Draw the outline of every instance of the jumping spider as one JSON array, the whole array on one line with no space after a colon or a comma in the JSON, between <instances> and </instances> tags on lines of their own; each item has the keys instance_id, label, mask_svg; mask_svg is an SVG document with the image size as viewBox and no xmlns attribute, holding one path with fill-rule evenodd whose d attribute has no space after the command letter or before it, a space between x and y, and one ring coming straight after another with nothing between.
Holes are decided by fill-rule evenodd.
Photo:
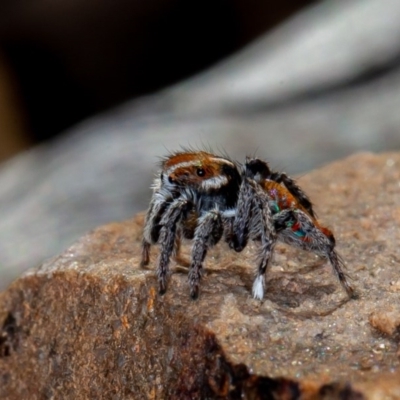
<instances>
[{"instance_id":1,"label":"jumping spider","mask_svg":"<svg viewBox=\"0 0 400 400\"><path fill-rule=\"evenodd\" d=\"M335 250L335 240L331 231L321 225L316 218L311 202L307 196L293 180L284 173L271 171L267 163L256 158L247 158L243 167L228 159L202 151L175 152L162 161L160 175L154 182L152 199L146 216L142 246L142 266L149 264L150 244L160 244L160 253L157 269L160 294L166 292L169 264L171 256L178 257L181 237L193 240L189 273L190 296L194 299L198 297L202 266L208 249L224 238L231 248L238 252L243 250L249 239L260 243L260 254L257 273L252 290L254 298L262 299L264 295L265 275L275 244L279 240L304 250L313 252L329 260L338 279L350 298L354 297L354 292L347 280L342 268L343 264Z\"/></svg>"}]
</instances>

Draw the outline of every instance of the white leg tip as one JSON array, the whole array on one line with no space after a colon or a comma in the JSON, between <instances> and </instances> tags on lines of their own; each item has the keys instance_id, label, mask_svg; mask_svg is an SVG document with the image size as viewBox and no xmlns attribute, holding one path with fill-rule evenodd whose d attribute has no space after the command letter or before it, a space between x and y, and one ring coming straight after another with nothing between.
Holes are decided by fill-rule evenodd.
<instances>
[{"instance_id":1,"label":"white leg tip","mask_svg":"<svg viewBox=\"0 0 400 400\"><path fill-rule=\"evenodd\" d=\"M257 276L253 284L252 292L255 299L262 300L264 296L264 277L260 275L258 276Z\"/></svg>"}]
</instances>

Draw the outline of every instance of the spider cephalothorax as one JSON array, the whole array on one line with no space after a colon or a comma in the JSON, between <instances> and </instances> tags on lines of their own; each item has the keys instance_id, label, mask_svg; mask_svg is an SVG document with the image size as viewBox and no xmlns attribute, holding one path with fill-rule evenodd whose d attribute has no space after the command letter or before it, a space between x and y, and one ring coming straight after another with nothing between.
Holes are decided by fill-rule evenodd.
<instances>
[{"instance_id":1,"label":"spider cephalothorax","mask_svg":"<svg viewBox=\"0 0 400 400\"><path fill-rule=\"evenodd\" d=\"M146 216L142 249L142 265L148 265L151 244L160 243L160 253L157 269L160 293L164 293L166 289L169 262L172 255L178 256L181 237L193 240L189 273L190 294L195 299L198 295L202 265L208 249L216 244L222 237L235 251L241 251L246 245L249 239L260 243L260 256L257 275L253 287L253 297L260 299L264 297L265 273L272 255L275 243L279 240L299 248L319 254L329 260L339 280L349 296L353 297L354 293L342 269L342 263L335 250L335 240L331 231L318 223L312 205L307 196L292 179L285 174L271 171L267 163L258 159L247 159L245 165L241 166L231 160L205 152L177 152L163 160L159 177L154 182L152 199Z\"/></svg>"},{"instance_id":2,"label":"spider cephalothorax","mask_svg":"<svg viewBox=\"0 0 400 400\"><path fill-rule=\"evenodd\" d=\"M221 238L228 223L224 213L234 209L239 191L241 177L236 164L229 160L206 152L184 152L173 154L164 160L161 165L160 177L156 178L153 187L154 192L146 218L144 233L142 257L142 265L148 264L150 244L161 243L160 255L157 270L159 282L159 289L161 293L165 292L169 261L174 252L178 253L181 236L193 240L192 258L189 274L191 297L197 297L202 265L208 248L217 243Z\"/></svg>"}]
</instances>

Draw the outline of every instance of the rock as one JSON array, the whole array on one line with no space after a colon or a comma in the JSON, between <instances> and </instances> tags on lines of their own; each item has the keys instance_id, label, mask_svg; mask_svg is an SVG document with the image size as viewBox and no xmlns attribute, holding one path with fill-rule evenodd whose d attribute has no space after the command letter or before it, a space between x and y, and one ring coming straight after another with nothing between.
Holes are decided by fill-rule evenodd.
<instances>
[{"instance_id":1,"label":"rock","mask_svg":"<svg viewBox=\"0 0 400 400\"><path fill-rule=\"evenodd\" d=\"M252 244L238 255L222 243L209 252L199 300L190 301L186 275L173 263L167 294L158 296L154 266L157 250L152 248L152 261L148 270L138 268L143 214L132 220L103 226L86 235L59 256L24 274L0 296L0 397L10 399L41 398L184 399L216 398L233 399L297 398L301 394L303 399L362 399L400 398L400 379L399 340L395 333L399 300L396 284L399 280L400 242L400 153L389 153L381 155L359 154L307 174L299 182L314 202L320 221L334 230L338 248L360 298L349 301L328 265L313 255L279 244L269 273L266 298L262 302L252 299L251 294L256 249ZM183 246L183 255L188 257L191 244ZM393 329L386 319L394 322Z\"/></svg>"},{"instance_id":2,"label":"rock","mask_svg":"<svg viewBox=\"0 0 400 400\"><path fill-rule=\"evenodd\" d=\"M395 307L391 307L387 310L380 310L374 311L371 315L369 320L371 325L382 333L392 336L400 334L400 307L399 306Z\"/></svg>"}]
</instances>

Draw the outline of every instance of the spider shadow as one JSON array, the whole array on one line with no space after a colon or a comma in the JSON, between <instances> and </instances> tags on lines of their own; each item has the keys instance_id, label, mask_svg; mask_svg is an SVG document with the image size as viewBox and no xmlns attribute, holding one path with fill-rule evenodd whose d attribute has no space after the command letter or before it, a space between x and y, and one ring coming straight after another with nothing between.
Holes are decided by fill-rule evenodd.
<instances>
[{"instance_id":1,"label":"spider shadow","mask_svg":"<svg viewBox=\"0 0 400 400\"><path fill-rule=\"evenodd\" d=\"M272 268L267 275L266 290L263 302L268 300L277 305L277 309L286 315L296 317L302 319L307 319L330 315L345 304L351 299L346 295L340 296L339 301L329 298L334 292L342 290L341 285L332 278L332 283L324 283L318 282L318 277L314 280L310 278L309 274L318 270L326 263L322 260L312 264L307 265L296 271L277 272ZM251 295L254 275L250 273L248 269L241 268L240 275L246 289ZM310 302L316 305L311 311L309 308ZM248 312L247 306L245 311Z\"/></svg>"},{"instance_id":2,"label":"spider shadow","mask_svg":"<svg viewBox=\"0 0 400 400\"><path fill-rule=\"evenodd\" d=\"M309 274L318 270L325 264L325 260L319 260L314 263L305 266L295 271L278 272L272 268L267 275L266 290L265 296L263 301L268 300L275 304L277 309L286 315L296 317L302 319L307 319L330 315L349 301L348 296L341 296L340 300L335 301L326 297L341 289L340 284L335 282L324 284L314 282L319 279L310 279ZM233 264L227 269L204 269L204 277L208 276L212 282L216 280L221 284L223 284L233 277L238 277L238 286L226 289L239 296L245 295L251 297L254 275L249 268ZM171 266L171 274L188 274L189 268L181 263L174 262ZM258 314L262 313L260 307L250 307L244 304L240 306L245 314ZM317 305L311 310L303 305L311 302ZM208 292L206 283L203 279L203 295Z\"/></svg>"}]
</instances>

